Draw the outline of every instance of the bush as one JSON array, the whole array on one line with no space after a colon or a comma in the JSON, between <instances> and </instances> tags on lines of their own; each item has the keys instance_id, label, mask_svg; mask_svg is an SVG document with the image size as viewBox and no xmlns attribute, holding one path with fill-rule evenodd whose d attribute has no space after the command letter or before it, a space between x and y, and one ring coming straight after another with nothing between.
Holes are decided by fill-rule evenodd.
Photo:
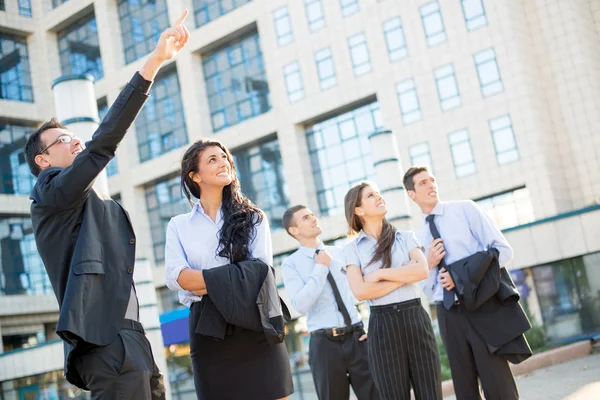
<instances>
[{"instance_id":1,"label":"bush","mask_svg":"<svg viewBox=\"0 0 600 400\"><path fill-rule=\"evenodd\" d=\"M525 336L530 346L534 353L540 352L545 350L548 348L547 343L547 339L546 332L544 326L540 326L536 324L534 320L530 319L532 323L532 328L525 332Z\"/></svg>"}]
</instances>

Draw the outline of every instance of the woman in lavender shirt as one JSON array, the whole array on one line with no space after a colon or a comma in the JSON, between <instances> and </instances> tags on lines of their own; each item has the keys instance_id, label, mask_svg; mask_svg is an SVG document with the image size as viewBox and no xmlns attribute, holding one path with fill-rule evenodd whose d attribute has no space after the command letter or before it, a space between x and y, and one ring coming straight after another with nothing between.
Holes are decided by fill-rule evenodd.
<instances>
[{"instance_id":1,"label":"woman in lavender shirt","mask_svg":"<svg viewBox=\"0 0 600 400\"><path fill-rule=\"evenodd\" d=\"M167 286L173 290L178 290L181 303L190 308L189 324L190 336L190 347L197 397L202 400L225 399L285 399L294 391L287 353L284 343L269 346L263 332L255 332L229 325L224 341L217 341L194 332L203 308L202 297L208 295L202 271L208 269L253 258L260 259L271 266L273 260L269 225L266 215L242 194L233 159L228 149L218 141L203 139L194 143L184 154L181 164L181 175L182 187L188 200L197 199L190 213L175 216L168 224L165 257Z\"/></svg>"},{"instance_id":2,"label":"woman in lavender shirt","mask_svg":"<svg viewBox=\"0 0 600 400\"><path fill-rule=\"evenodd\" d=\"M344 247L346 273L352 290L358 300L367 300L371 311L367 343L369 367L381 398L387 400L409 400L412 387L416 400L442 400L441 371L438 353L430 318L421 305L417 282L428 277L427 260L413 233L399 231L386 220L387 209L385 201L373 183L361 182L350 189L345 197L345 214L351 235L358 236Z\"/></svg>"}]
</instances>

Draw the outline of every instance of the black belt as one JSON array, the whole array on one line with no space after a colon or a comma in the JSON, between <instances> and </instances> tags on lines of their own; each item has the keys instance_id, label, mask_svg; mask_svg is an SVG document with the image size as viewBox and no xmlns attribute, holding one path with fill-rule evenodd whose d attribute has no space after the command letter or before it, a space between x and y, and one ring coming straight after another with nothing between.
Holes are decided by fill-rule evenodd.
<instances>
[{"instance_id":1,"label":"black belt","mask_svg":"<svg viewBox=\"0 0 600 400\"><path fill-rule=\"evenodd\" d=\"M455 300L451 307L451 308L457 306L461 304L460 300L456 299L458 300ZM433 303L437 306L439 306L443 307L443 301L436 301Z\"/></svg>"},{"instance_id":2,"label":"black belt","mask_svg":"<svg viewBox=\"0 0 600 400\"><path fill-rule=\"evenodd\" d=\"M364 327L362 322L360 322L347 327L338 327L326 329L321 329L311 332L311 335L324 335L332 337L338 337L350 334L356 332L361 332Z\"/></svg>"},{"instance_id":3,"label":"black belt","mask_svg":"<svg viewBox=\"0 0 600 400\"><path fill-rule=\"evenodd\" d=\"M401 302L390 304L378 306L370 306L370 314L382 314L389 313L398 312L405 309L412 308L417 306L421 306L420 298L413 299Z\"/></svg>"},{"instance_id":4,"label":"black belt","mask_svg":"<svg viewBox=\"0 0 600 400\"><path fill-rule=\"evenodd\" d=\"M129 319L124 319L122 324L121 329L127 329L136 331L141 333L145 333L145 332L141 323L140 322Z\"/></svg>"}]
</instances>

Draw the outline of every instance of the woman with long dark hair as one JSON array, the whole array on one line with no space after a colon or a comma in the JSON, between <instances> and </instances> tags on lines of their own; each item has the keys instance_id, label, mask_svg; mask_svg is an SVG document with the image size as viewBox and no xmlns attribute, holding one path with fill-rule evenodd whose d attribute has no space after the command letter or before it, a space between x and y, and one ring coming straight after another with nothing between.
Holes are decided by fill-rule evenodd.
<instances>
[{"instance_id":1,"label":"woman with long dark hair","mask_svg":"<svg viewBox=\"0 0 600 400\"><path fill-rule=\"evenodd\" d=\"M358 300L367 300L370 306L368 349L369 366L382 399L393 400L409 400L411 387L417 400L442 400L440 362L430 318L421 305L416 282L428 277L427 260L413 233L399 231L384 218L387 213L386 203L374 184L367 182L361 182L350 189L345 197L345 214L351 236L358 236L344 247L346 271L351 288Z\"/></svg>"},{"instance_id":2,"label":"woman with long dark hair","mask_svg":"<svg viewBox=\"0 0 600 400\"><path fill-rule=\"evenodd\" d=\"M194 143L184 154L181 164L181 181L184 194L193 206L192 211L172 218L168 225L165 258L167 287L179 291L180 302L190 308L190 347L196 391L199 399L284 399L293 392L293 386L288 356L284 343L269 345L263 333L228 325L224 340L217 340L195 333L205 302L203 298L209 296L203 274L205 270L250 259L259 259L269 265L273 263L270 229L266 215L242 194L232 155L224 145L214 140L203 139Z\"/></svg>"}]
</instances>

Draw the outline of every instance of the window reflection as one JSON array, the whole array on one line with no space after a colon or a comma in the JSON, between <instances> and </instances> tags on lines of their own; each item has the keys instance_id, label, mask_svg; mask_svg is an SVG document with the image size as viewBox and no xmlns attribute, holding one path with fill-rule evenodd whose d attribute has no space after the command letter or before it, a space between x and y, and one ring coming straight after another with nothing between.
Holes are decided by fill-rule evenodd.
<instances>
[{"instance_id":1,"label":"window reflection","mask_svg":"<svg viewBox=\"0 0 600 400\"><path fill-rule=\"evenodd\" d=\"M203 67L207 93L213 129L216 132L230 126L235 125L249 118L265 113L270 110L269 92L258 34L254 33L230 43L208 55L204 56Z\"/></svg>"},{"instance_id":2,"label":"window reflection","mask_svg":"<svg viewBox=\"0 0 600 400\"><path fill-rule=\"evenodd\" d=\"M187 132L181 97L179 82L176 68L165 72L156 79L152 87L153 95L149 97L144 107L135 121L135 125L138 142L139 157L141 162L156 158L165 153L185 145L188 141Z\"/></svg>"},{"instance_id":3,"label":"window reflection","mask_svg":"<svg viewBox=\"0 0 600 400\"><path fill-rule=\"evenodd\" d=\"M368 135L383 128L379 104L375 102L306 127L306 136L315 183L320 211L324 216L338 214L343 214L343 200L346 192L352 185L362 180L374 178L374 171Z\"/></svg>"},{"instance_id":4,"label":"window reflection","mask_svg":"<svg viewBox=\"0 0 600 400\"><path fill-rule=\"evenodd\" d=\"M26 38L7 34L5 33L0 33L0 99L29 102L33 102L33 94Z\"/></svg>"},{"instance_id":5,"label":"window reflection","mask_svg":"<svg viewBox=\"0 0 600 400\"><path fill-rule=\"evenodd\" d=\"M534 213L529 191L526 187L522 187L498 194L475 200L478 205L488 214L500 229L503 229L535 221Z\"/></svg>"},{"instance_id":6,"label":"window reflection","mask_svg":"<svg viewBox=\"0 0 600 400\"><path fill-rule=\"evenodd\" d=\"M289 205L287 185L283 173L283 168L278 141L276 139L235 152L234 157L239 180L243 193L262 209L267 214L272 229L282 228L282 216Z\"/></svg>"},{"instance_id":7,"label":"window reflection","mask_svg":"<svg viewBox=\"0 0 600 400\"><path fill-rule=\"evenodd\" d=\"M53 290L41 259L37 251L30 217L0 217L0 295L19 295L52 294Z\"/></svg>"},{"instance_id":8,"label":"window reflection","mask_svg":"<svg viewBox=\"0 0 600 400\"><path fill-rule=\"evenodd\" d=\"M177 215L189 212L190 208L189 204L180 191L180 176L174 176L159 181L153 184L146 186L145 191L146 202L154 253L154 258L157 263L163 263L165 254L166 228L171 218Z\"/></svg>"},{"instance_id":9,"label":"window reflection","mask_svg":"<svg viewBox=\"0 0 600 400\"><path fill-rule=\"evenodd\" d=\"M82 18L68 27L64 30L57 33L61 70L64 75L89 73L97 80L103 78L103 70L98 37L96 21L94 12Z\"/></svg>"}]
</instances>

